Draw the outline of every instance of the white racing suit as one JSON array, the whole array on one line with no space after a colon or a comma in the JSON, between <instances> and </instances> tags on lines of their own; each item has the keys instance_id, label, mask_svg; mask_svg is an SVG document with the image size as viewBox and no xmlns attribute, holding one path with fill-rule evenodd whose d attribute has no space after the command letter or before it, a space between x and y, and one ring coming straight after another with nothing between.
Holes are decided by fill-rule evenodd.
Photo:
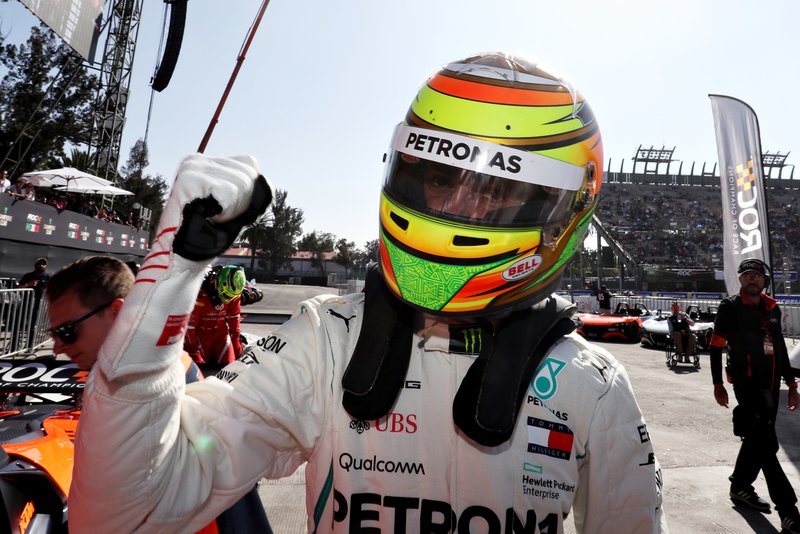
<instances>
[{"instance_id":1,"label":"white racing suit","mask_svg":"<svg viewBox=\"0 0 800 534\"><path fill-rule=\"evenodd\" d=\"M185 387L178 344L169 344L177 315L189 313L202 277L202 269L178 257L171 257L162 279L127 299L120 318L130 321L114 328L87 383L83 416L77 440L75 474L70 495L70 532L190 532L201 527L250 489L262 476L276 478L288 475L305 461L309 532L382 532L559 533L571 509L579 533L646 533L667 531L661 507L661 477L647 430L624 369L608 353L573 334L559 339L545 356L527 390L511 440L497 447L483 447L465 437L452 423L452 403L461 380L476 357L460 339L451 340L445 323L429 325L413 338L409 369L391 413L376 421L354 420L342 407L341 378L355 347L363 320L363 295L317 297L301 304L297 315L270 335L247 347L243 356L215 377Z\"/></svg>"}]
</instances>

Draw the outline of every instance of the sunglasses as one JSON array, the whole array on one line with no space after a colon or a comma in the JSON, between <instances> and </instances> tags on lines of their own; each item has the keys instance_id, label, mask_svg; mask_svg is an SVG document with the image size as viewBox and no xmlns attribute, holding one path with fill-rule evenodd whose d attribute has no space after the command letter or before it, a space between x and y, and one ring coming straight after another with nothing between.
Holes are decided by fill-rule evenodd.
<instances>
[{"instance_id":1,"label":"sunglasses","mask_svg":"<svg viewBox=\"0 0 800 534\"><path fill-rule=\"evenodd\" d=\"M112 304L115 299L96 308L79 318L75 320L61 325L56 328L50 330L51 337L58 337L64 344L72 344L77 340L78 334L75 328L77 325L103 310Z\"/></svg>"}]
</instances>

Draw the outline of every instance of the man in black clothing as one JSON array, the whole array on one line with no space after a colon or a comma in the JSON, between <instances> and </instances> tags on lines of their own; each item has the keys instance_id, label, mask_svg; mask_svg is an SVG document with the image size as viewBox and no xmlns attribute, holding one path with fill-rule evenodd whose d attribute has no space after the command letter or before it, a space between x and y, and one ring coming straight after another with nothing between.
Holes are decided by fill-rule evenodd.
<instances>
[{"instance_id":1,"label":"man in black clothing","mask_svg":"<svg viewBox=\"0 0 800 534\"><path fill-rule=\"evenodd\" d=\"M46 258L38 258L34 265L34 270L23 275L21 279L18 287L33 287L37 301L39 301L43 294L45 286L50 277L46 272L47 265L48 263Z\"/></svg>"},{"instance_id":2,"label":"man in black clothing","mask_svg":"<svg viewBox=\"0 0 800 534\"><path fill-rule=\"evenodd\" d=\"M770 496L781 518L784 532L795 533L800 532L800 516L796 507L797 498L777 458L778 444L775 428L781 375L789 386L788 409L793 412L800 401L788 358L788 353L781 330L781 313L776 301L761 292L769 283L769 269L765 263L756 259L746 259L740 263L738 270L741 287L739 294L724 300L719 307L710 348L710 357L715 400L723 407L728 407L728 394L722 380L722 349L727 346L729 358L726 370L738 403L733 412L734 434L741 437L742 443L730 481L730 496L733 501L767 513L771 510L769 504L757 495L752 485L759 471L763 471Z\"/></svg>"},{"instance_id":3,"label":"man in black clothing","mask_svg":"<svg viewBox=\"0 0 800 534\"><path fill-rule=\"evenodd\" d=\"M50 278L46 271L48 262L46 258L38 258L35 263L33 271L24 274L20 280L18 287L23 288L33 288L34 292L34 300L31 312L31 320L30 327L28 331L28 347L30 348L32 344L36 326L38 321L38 315L41 301L46 285Z\"/></svg>"},{"instance_id":4,"label":"man in black clothing","mask_svg":"<svg viewBox=\"0 0 800 534\"><path fill-rule=\"evenodd\" d=\"M611 315L611 299L612 295L605 285L602 285L601 288L596 297L599 303L599 310L601 315Z\"/></svg>"}]
</instances>

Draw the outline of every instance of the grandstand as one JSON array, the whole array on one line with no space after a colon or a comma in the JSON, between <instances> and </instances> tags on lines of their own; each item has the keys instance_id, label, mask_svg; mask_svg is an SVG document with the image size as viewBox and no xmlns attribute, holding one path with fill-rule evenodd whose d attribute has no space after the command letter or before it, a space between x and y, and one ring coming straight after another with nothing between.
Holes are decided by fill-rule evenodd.
<instances>
[{"instance_id":1,"label":"grandstand","mask_svg":"<svg viewBox=\"0 0 800 534\"><path fill-rule=\"evenodd\" d=\"M596 215L605 231L637 265L634 269L626 265L627 274L635 280L622 278L616 265L621 254L617 251L604 251L600 261L603 277L623 280L618 286L627 289L649 289L695 291L724 291L724 284L715 273L723 269L721 195L716 166L703 165L695 173L696 165L692 164L688 173L684 171L683 163L672 158L672 149L640 149L627 171L625 160L617 165L608 162ZM786 155L766 153L763 157L767 188L769 223L774 270L787 281L776 288L783 293L791 293L790 275L795 280L800 257L800 179L793 179L794 166L785 164Z\"/></svg>"}]
</instances>

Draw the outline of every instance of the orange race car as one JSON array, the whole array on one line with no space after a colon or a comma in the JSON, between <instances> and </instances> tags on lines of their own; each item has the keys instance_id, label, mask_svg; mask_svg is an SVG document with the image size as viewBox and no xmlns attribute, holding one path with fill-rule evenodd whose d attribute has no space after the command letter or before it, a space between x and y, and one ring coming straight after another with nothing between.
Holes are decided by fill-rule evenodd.
<instances>
[{"instance_id":1,"label":"orange race car","mask_svg":"<svg viewBox=\"0 0 800 534\"><path fill-rule=\"evenodd\" d=\"M0 360L0 443L2 447L0 454L0 532L22 534L67 532L67 497L71 481L74 455L73 442L80 414L78 403L87 374L71 362L49 358L36 360Z\"/></svg>"},{"instance_id":2,"label":"orange race car","mask_svg":"<svg viewBox=\"0 0 800 534\"><path fill-rule=\"evenodd\" d=\"M642 303L637 303L632 306L620 301L617 306L614 313L610 315L601 315L594 313L578 313L572 317L577 326L577 332L584 337L591 340L598 340L636 342L640 340L642 325L642 317L648 317L654 314L646 309Z\"/></svg>"},{"instance_id":3,"label":"orange race car","mask_svg":"<svg viewBox=\"0 0 800 534\"><path fill-rule=\"evenodd\" d=\"M67 534L68 510L67 499L71 483L74 460L74 440L79 420L82 394L88 371L81 371L76 364L50 356L34 360L0 360L0 534ZM198 532L205 534L229 531L220 529L216 520ZM200 367L205 376L213 374L222 366L209 365Z\"/></svg>"}]
</instances>

